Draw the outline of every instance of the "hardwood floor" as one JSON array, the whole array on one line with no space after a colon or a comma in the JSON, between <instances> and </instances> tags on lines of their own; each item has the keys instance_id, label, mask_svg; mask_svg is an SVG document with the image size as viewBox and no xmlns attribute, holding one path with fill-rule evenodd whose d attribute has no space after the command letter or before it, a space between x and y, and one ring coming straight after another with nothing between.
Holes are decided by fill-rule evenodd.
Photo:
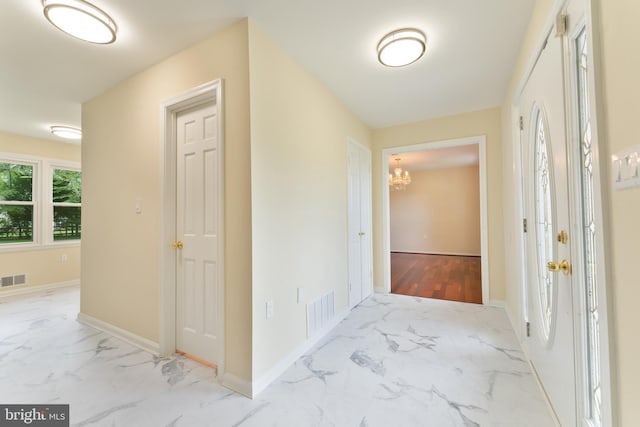
<instances>
[{"instance_id":1,"label":"hardwood floor","mask_svg":"<svg viewBox=\"0 0 640 427\"><path fill-rule=\"evenodd\" d=\"M391 292L398 294L482 304L481 270L481 257L436 255L391 252Z\"/></svg>"}]
</instances>

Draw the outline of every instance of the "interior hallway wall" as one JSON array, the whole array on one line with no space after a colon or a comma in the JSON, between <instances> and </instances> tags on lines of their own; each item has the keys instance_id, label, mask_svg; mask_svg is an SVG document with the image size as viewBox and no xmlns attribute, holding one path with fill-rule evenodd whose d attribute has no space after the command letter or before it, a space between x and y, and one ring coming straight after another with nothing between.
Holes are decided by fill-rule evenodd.
<instances>
[{"instance_id":1,"label":"interior hallway wall","mask_svg":"<svg viewBox=\"0 0 640 427\"><path fill-rule=\"evenodd\" d=\"M367 127L260 29L254 22L250 19L251 143L253 254L253 364L254 378L260 378L306 341L306 304L331 290L335 292L336 313L344 312L348 307L347 197L347 142L349 137L366 146L371 146L371 133ZM274 302L274 318L265 319L266 301ZM304 301L297 302L297 287L304 288Z\"/></svg>"},{"instance_id":2,"label":"interior hallway wall","mask_svg":"<svg viewBox=\"0 0 640 427\"><path fill-rule=\"evenodd\" d=\"M159 302L160 246L171 242L160 242L161 218L161 184L160 161L164 148L161 144L160 106L163 101L214 79L224 79L225 249L225 371L247 381L251 378L251 234L248 23L243 20L130 78L83 104L82 113L83 141L83 219L81 312L154 342L159 340L160 321ZM142 214L135 214L136 197L141 199Z\"/></svg>"}]
</instances>

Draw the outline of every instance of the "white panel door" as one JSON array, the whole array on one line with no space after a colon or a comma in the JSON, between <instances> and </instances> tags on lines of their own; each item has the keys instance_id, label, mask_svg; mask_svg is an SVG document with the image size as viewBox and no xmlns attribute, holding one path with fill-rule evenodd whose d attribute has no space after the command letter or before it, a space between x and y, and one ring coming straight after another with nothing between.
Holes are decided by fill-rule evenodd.
<instances>
[{"instance_id":1,"label":"white panel door","mask_svg":"<svg viewBox=\"0 0 640 427\"><path fill-rule=\"evenodd\" d=\"M220 283L218 277L218 238L220 193L218 184L220 168L217 107L211 103L178 114L176 130L177 152L177 203L176 220L177 244L176 349L211 363L217 363L219 346L217 334L220 314L217 308Z\"/></svg>"},{"instance_id":2,"label":"white panel door","mask_svg":"<svg viewBox=\"0 0 640 427\"><path fill-rule=\"evenodd\" d=\"M371 171L371 156L370 151L356 143L350 141L348 145L348 223L349 283L349 301L352 308L371 294L373 289L372 278L372 244L371 235L372 223L371 208L372 204Z\"/></svg>"},{"instance_id":3,"label":"white panel door","mask_svg":"<svg viewBox=\"0 0 640 427\"><path fill-rule=\"evenodd\" d=\"M528 229L526 234L527 252L527 292L530 335L526 343L533 366L545 390L562 425L567 426L576 426L575 376L573 307L570 245L562 233L572 229L570 225L567 167L566 129L564 103L563 64L562 38L551 35L528 81L521 97L520 108L523 122L522 143L524 182L524 198Z\"/></svg>"}]
</instances>

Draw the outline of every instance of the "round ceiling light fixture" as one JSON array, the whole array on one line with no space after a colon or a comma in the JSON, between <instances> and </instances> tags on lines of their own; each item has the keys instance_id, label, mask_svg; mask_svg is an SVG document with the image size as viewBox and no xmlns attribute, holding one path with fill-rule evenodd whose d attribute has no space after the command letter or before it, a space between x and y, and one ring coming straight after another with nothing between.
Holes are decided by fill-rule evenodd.
<instances>
[{"instance_id":1,"label":"round ceiling light fixture","mask_svg":"<svg viewBox=\"0 0 640 427\"><path fill-rule=\"evenodd\" d=\"M400 67L408 65L416 61L422 57L426 48L426 36L422 31L411 28L407 28L394 31L384 36L379 43L377 47L378 58L379 62L386 66L393 67Z\"/></svg>"},{"instance_id":2,"label":"round ceiling light fixture","mask_svg":"<svg viewBox=\"0 0 640 427\"><path fill-rule=\"evenodd\" d=\"M51 126L50 129L52 134L62 138L68 139L79 140L82 138L82 133L81 129L65 126Z\"/></svg>"},{"instance_id":3,"label":"round ceiling light fixture","mask_svg":"<svg viewBox=\"0 0 640 427\"><path fill-rule=\"evenodd\" d=\"M43 10L45 16L50 23L62 31L76 38L93 43L100 44L108 44L113 43L116 39L117 28L115 23L111 17L103 11L95 6L83 0L42 0Z\"/></svg>"}]
</instances>

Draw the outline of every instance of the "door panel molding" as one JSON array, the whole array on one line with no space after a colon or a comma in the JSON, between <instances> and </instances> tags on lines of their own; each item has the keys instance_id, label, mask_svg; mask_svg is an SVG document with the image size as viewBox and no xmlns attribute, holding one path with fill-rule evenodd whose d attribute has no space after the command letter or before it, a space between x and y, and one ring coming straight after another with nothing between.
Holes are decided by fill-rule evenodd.
<instances>
[{"instance_id":1,"label":"door panel molding","mask_svg":"<svg viewBox=\"0 0 640 427\"><path fill-rule=\"evenodd\" d=\"M162 184L160 190L160 204L161 208L159 249L160 255L159 287L160 321L159 348L161 356L174 353L176 347L176 256L172 244L176 238L176 206L177 200L176 177L177 172L176 121L178 113L212 102L217 106L218 126L216 130L219 143L218 153L220 157L219 170L218 194L224 195L224 124L223 81L219 79L203 84L163 101L160 107L161 123L160 172ZM218 305L219 321L217 335L220 343L218 364L218 377L222 379L224 372L225 340L224 283L224 198L220 197L218 211L218 252L219 256L217 273L219 286Z\"/></svg>"}]
</instances>

